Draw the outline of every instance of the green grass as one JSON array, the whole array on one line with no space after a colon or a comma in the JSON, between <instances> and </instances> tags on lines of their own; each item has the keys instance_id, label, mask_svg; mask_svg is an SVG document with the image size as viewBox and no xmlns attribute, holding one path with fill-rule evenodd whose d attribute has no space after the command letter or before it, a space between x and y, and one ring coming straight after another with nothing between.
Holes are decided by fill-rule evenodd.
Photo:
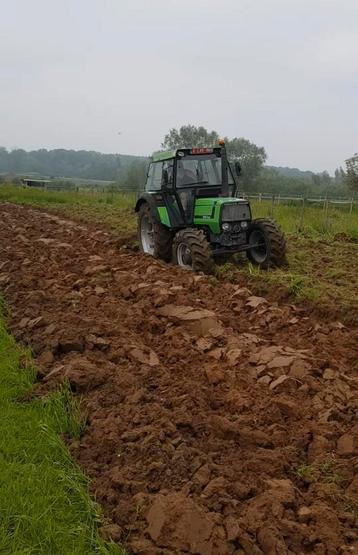
<instances>
[{"instance_id":1,"label":"green grass","mask_svg":"<svg viewBox=\"0 0 358 555\"><path fill-rule=\"evenodd\" d=\"M321 462L316 464L314 463L310 465L303 464L299 466L296 470L296 474L299 478L308 480L313 481L321 481L325 483L333 483L338 485L344 480L339 470L339 466L336 460L332 457L328 457L327 459Z\"/></svg>"},{"instance_id":2,"label":"green grass","mask_svg":"<svg viewBox=\"0 0 358 555\"><path fill-rule=\"evenodd\" d=\"M315 469L312 465L308 465L302 464L296 470L296 474L299 478L304 479L313 480L315 475Z\"/></svg>"},{"instance_id":3,"label":"green grass","mask_svg":"<svg viewBox=\"0 0 358 555\"><path fill-rule=\"evenodd\" d=\"M113 543L104 543L97 534L101 518L98 506L90 499L87 479L71 458L61 435L68 434L78 438L82 430L84 422L80 415L78 407L66 386L59 391L42 400L23 401L31 392L36 373L29 353L20 348L6 331L3 318L0 314L0 528L0 553L5 555L86 555L90 554L109 555L119 555L125 553Z\"/></svg>"},{"instance_id":4,"label":"green grass","mask_svg":"<svg viewBox=\"0 0 358 555\"><path fill-rule=\"evenodd\" d=\"M350 212L350 205L342 205L338 208L333 205L329 205L327 213L322 204L307 204L302 214L302 205L298 202L290 202L271 205L273 204L268 201L261 201L253 200L251 203L253 213L255 218L266 217L272 217L279 222L283 230L287 233L301 233L305 236L315 239L319 238L323 236L330 237L343 233L354 238L358 238L358 205L355 204L351 214Z\"/></svg>"}]
</instances>

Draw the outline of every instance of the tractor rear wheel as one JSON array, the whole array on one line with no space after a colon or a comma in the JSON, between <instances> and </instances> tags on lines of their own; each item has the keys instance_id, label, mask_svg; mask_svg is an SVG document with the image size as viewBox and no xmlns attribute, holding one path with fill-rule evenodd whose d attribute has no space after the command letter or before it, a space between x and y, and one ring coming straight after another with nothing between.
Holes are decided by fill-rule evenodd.
<instances>
[{"instance_id":1,"label":"tractor rear wheel","mask_svg":"<svg viewBox=\"0 0 358 555\"><path fill-rule=\"evenodd\" d=\"M172 232L156 220L148 203L143 203L139 210L138 219L138 238L141 251L170 263L172 256Z\"/></svg>"},{"instance_id":2,"label":"tractor rear wheel","mask_svg":"<svg viewBox=\"0 0 358 555\"><path fill-rule=\"evenodd\" d=\"M247 243L252 246L247 251L247 258L253 263L265 269L272 267L279 267L286 264L286 241L284 235L276 222L270 219L258 219L252 221L247 234Z\"/></svg>"},{"instance_id":3,"label":"tractor rear wheel","mask_svg":"<svg viewBox=\"0 0 358 555\"><path fill-rule=\"evenodd\" d=\"M214 266L212 251L203 231L195 228L182 229L175 235L173 243L173 259L175 263L184 268L190 270L207 273L212 273Z\"/></svg>"}]
</instances>

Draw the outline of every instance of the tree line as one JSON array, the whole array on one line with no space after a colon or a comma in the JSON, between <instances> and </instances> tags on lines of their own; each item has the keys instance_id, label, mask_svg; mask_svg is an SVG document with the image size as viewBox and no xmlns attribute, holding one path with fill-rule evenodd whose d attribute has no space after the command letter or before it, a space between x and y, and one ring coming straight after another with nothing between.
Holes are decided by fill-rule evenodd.
<instances>
[{"instance_id":1,"label":"tree line","mask_svg":"<svg viewBox=\"0 0 358 555\"><path fill-rule=\"evenodd\" d=\"M124 177L128 169L133 162L144 161L145 157L140 157L115 154L103 154L96 151L56 149L52 150L42 149L30 151L26 151L22 149L16 149L9 151L5 147L0 147L0 173L25 174L35 173L42 176L55 177L64 177L113 181L117 181Z\"/></svg>"},{"instance_id":2,"label":"tree line","mask_svg":"<svg viewBox=\"0 0 358 555\"><path fill-rule=\"evenodd\" d=\"M347 168L346 172L341 168L336 169L334 177L330 176L327 171L316 173L289 168L278 168L266 166L267 154L265 148L258 146L244 138L232 138L224 137L229 160L232 161L239 160L242 167L242 175L240 179L240 188L246 192L279 193L306 195L320 195L341 196L350 194L358 191L357 180L354 176L358 176L358 156L346 161ZM172 149L187 146L213 146L218 143L219 135L216 131L208 131L202 126L198 127L187 125L178 129L172 128L164 138L162 149Z\"/></svg>"},{"instance_id":3,"label":"tree line","mask_svg":"<svg viewBox=\"0 0 358 555\"><path fill-rule=\"evenodd\" d=\"M28 151L21 149L8 150L0 146L0 181L4 179L4 175L37 175L53 178L91 179L111 182L115 187L135 190L142 188L145 180L149 157L132 156L117 154L104 154L94 151L57 149L51 150L43 149ZM278 168L266 166L267 155L264 147L258 146L244 138L225 138L229 161L239 160L242 167L242 174L240 178L240 189L249 192L260 192L317 195L327 194L332 196L347 195L352 191L358 193L358 154L347 160L345 170L338 168L332 178L327 171L319 174L290 168ZM202 126L185 125L177 129L173 128L165 136L161 146L163 150L179 148L187 146L213 146L218 144L219 134L215 131L209 131Z\"/></svg>"}]
</instances>

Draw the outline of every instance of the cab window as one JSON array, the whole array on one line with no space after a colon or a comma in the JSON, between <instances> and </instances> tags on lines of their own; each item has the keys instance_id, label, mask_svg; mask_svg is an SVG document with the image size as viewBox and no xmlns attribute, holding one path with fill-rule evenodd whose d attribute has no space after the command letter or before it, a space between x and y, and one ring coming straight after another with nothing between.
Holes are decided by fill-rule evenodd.
<instances>
[{"instance_id":1,"label":"cab window","mask_svg":"<svg viewBox=\"0 0 358 555\"><path fill-rule=\"evenodd\" d=\"M163 162L158 162L150 164L147 176L146 187L146 191L156 191L161 189L162 181L162 176Z\"/></svg>"},{"instance_id":2,"label":"cab window","mask_svg":"<svg viewBox=\"0 0 358 555\"><path fill-rule=\"evenodd\" d=\"M174 162L173 160L163 161L163 171L166 170L168 175L168 181L167 185L170 189L172 187L173 183L173 174Z\"/></svg>"}]
</instances>

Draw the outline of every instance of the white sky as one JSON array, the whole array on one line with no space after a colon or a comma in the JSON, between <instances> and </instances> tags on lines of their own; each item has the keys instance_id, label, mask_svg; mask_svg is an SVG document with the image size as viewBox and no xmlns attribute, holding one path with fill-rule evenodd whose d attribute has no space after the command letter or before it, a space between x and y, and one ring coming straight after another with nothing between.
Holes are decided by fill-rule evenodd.
<instances>
[{"instance_id":1,"label":"white sky","mask_svg":"<svg viewBox=\"0 0 358 555\"><path fill-rule=\"evenodd\" d=\"M10 0L0 0L0 145L10 148L71 148L135 154L149 154L158 147L169 128L191 123L216 130L223 135L245 137L266 148L270 164L331 171L358 150L358 0Z\"/></svg>"}]
</instances>

